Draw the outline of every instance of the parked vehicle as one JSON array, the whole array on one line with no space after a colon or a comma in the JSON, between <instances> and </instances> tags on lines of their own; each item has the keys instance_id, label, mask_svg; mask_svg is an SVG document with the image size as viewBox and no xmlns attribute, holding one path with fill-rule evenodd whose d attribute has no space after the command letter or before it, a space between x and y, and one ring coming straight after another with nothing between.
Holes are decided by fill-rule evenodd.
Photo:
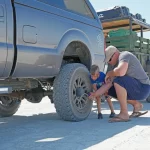
<instances>
[{"instance_id":1,"label":"parked vehicle","mask_svg":"<svg viewBox=\"0 0 150 150\"><path fill-rule=\"evenodd\" d=\"M95 11L88 0L29 0L0 0L0 53L1 51L0 60L0 116L5 117L13 115L18 109L21 103L24 98L33 103L39 103L44 96L48 96L55 105L57 113L62 119L70 121L80 121L86 119L91 111L92 103L88 98L88 94L91 90L91 86L88 75L91 64L98 64L102 71L104 67L103 59L104 61L104 38L101 24Z\"/></svg>"}]
</instances>

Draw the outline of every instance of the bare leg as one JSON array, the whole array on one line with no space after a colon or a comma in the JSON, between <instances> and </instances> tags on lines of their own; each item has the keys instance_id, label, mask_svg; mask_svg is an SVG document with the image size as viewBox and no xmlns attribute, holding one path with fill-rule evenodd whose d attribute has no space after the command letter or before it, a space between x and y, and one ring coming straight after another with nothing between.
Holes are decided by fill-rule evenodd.
<instances>
[{"instance_id":1,"label":"bare leg","mask_svg":"<svg viewBox=\"0 0 150 150\"><path fill-rule=\"evenodd\" d=\"M115 113L114 110L113 104L109 96L107 99L107 102L111 111L111 113Z\"/></svg>"},{"instance_id":2,"label":"bare leg","mask_svg":"<svg viewBox=\"0 0 150 150\"><path fill-rule=\"evenodd\" d=\"M143 105L139 102L135 100L127 100L127 103L132 105L133 107L133 112L137 112L141 111L141 110L143 107Z\"/></svg>"},{"instance_id":3,"label":"bare leg","mask_svg":"<svg viewBox=\"0 0 150 150\"><path fill-rule=\"evenodd\" d=\"M117 98L120 104L120 110L121 108L120 112L117 117L119 117L125 120L128 120L129 118L127 106L127 93L126 89L122 87L118 84L116 83L114 83L115 91L116 89ZM113 119L109 120L111 121L116 120L114 117Z\"/></svg>"},{"instance_id":4,"label":"bare leg","mask_svg":"<svg viewBox=\"0 0 150 150\"><path fill-rule=\"evenodd\" d=\"M96 97L97 108L98 110L98 114L101 113L101 101L100 97Z\"/></svg>"}]
</instances>

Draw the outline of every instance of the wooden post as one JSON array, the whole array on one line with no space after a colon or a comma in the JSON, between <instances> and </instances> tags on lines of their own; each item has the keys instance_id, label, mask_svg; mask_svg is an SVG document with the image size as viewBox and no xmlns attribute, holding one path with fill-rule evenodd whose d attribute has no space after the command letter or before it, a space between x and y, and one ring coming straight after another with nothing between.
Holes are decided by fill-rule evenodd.
<instances>
[{"instance_id":1,"label":"wooden post","mask_svg":"<svg viewBox=\"0 0 150 150\"><path fill-rule=\"evenodd\" d=\"M130 34L132 34L132 19L130 17L129 21L130 25Z\"/></svg>"},{"instance_id":2,"label":"wooden post","mask_svg":"<svg viewBox=\"0 0 150 150\"><path fill-rule=\"evenodd\" d=\"M141 26L141 37L143 37L143 26Z\"/></svg>"},{"instance_id":3,"label":"wooden post","mask_svg":"<svg viewBox=\"0 0 150 150\"><path fill-rule=\"evenodd\" d=\"M132 18L129 19L130 31L130 39L132 35ZM134 47L131 46L132 44L131 38L130 40L130 51L134 51L131 49Z\"/></svg>"}]
</instances>

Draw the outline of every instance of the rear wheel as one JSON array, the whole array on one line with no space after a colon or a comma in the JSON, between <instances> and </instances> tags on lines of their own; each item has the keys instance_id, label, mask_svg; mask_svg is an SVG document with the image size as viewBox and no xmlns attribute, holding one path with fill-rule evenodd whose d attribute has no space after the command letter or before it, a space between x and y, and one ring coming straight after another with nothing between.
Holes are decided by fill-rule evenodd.
<instances>
[{"instance_id":1,"label":"rear wheel","mask_svg":"<svg viewBox=\"0 0 150 150\"><path fill-rule=\"evenodd\" d=\"M3 117L7 117L11 116L16 113L21 103L21 101L17 99L12 99L9 97L4 96L0 96L0 116Z\"/></svg>"},{"instance_id":2,"label":"rear wheel","mask_svg":"<svg viewBox=\"0 0 150 150\"><path fill-rule=\"evenodd\" d=\"M53 98L56 110L58 114L63 120L72 121L79 121L83 120L87 118L91 111L92 103L92 101L88 99L88 94L91 90L91 86L89 77L89 73L87 69L84 65L75 63L71 64L64 65L54 82L54 87Z\"/></svg>"}]
</instances>

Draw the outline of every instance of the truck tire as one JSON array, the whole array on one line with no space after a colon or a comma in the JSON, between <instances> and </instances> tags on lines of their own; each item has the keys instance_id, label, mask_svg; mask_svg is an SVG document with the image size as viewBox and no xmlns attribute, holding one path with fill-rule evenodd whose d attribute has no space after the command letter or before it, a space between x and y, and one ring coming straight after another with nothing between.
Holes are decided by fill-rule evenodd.
<instances>
[{"instance_id":1,"label":"truck tire","mask_svg":"<svg viewBox=\"0 0 150 150\"><path fill-rule=\"evenodd\" d=\"M53 98L55 107L58 114L63 120L70 121L81 121L87 118L89 115L91 111L92 105L92 101L88 99L88 94L91 90L91 86L89 77L89 73L87 69L84 65L76 63L71 63L73 64L68 64L62 67L59 74L54 81Z\"/></svg>"},{"instance_id":2,"label":"truck tire","mask_svg":"<svg viewBox=\"0 0 150 150\"><path fill-rule=\"evenodd\" d=\"M21 101L16 99L12 100L8 97L4 96L0 96L0 117L7 117L11 116L16 113L19 107L20 107Z\"/></svg>"}]
</instances>

